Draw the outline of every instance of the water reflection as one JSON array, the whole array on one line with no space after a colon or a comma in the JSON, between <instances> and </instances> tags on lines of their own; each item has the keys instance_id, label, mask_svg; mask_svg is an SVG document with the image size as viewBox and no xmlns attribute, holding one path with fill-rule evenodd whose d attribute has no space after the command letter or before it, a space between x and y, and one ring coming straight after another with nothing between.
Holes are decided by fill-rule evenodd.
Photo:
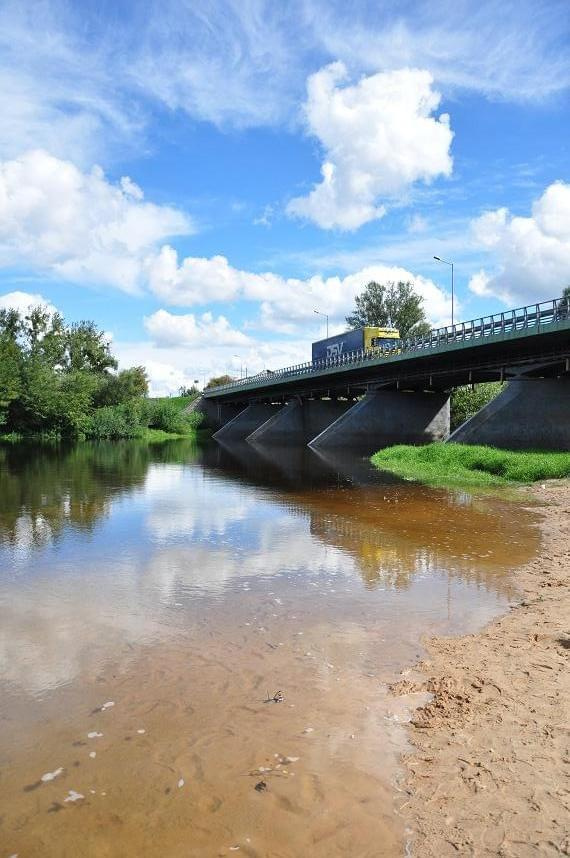
<instances>
[{"instance_id":1,"label":"water reflection","mask_svg":"<svg viewBox=\"0 0 570 858\"><path fill-rule=\"evenodd\" d=\"M196 448L193 443L184 441L154 445L103 442L73 445L55 444L33 445L0 445L0 543L8 543L22 550L45 546L58 538L66 526L90 533L101 519L107 516L113 499L144 484L150 466L156 463L181 460L182 456L194 456Z\"/></svg>"},{"instance_id":2,"label":"water reflection","mask_svg":"<svg viewBox=\"0 0 570 858\"><path fill-rule=\"evenodd\" d=\"M513 591L507 571L528 559L539 541L532 514L501 499L418 487L379 474L362 458L316 456L308 450L266 450L175 442L156 446L136 444L85 444L70 448L0 448L0 757L4 763L0 791L7 854L76 855L87 837L94 854L197 856L227 854L231 844L241 844L244 854L293 856L394 855L399 849L388 784L402 737L384 683L419 655L422 634L473 629L504 607ZM78 824L62 797L70 788L86 797ZM266 795L258 796L250 779L262 765L271 783ZM262 700L280 687L287 703L272 707ZM41 774L61 769L61 778L35 789ZM101 732L95 758L85 737L95 730ZM116 702L106 713L94 714L105 700ZM320 824L324 805L335 825ZM297 761L285 770L280 753Z\"/></svg>"},{"instance_id":3,"label":"water reflection","mask_svg":"<svg viewBox=\"0 0 570 858\"><path fill-rule=\"evenodd\" d=\"M189 442L152 446L136 444L86 444L68 448L10 448L1 450L0 553L0 667L4 681L34 694L72 682L80 672L136 645L147 645L187 632L215 611L240 613L239 598L255 589L255 582L271 581L284 591L295 585L301 613L310 604L316 616L349 615L352 610L388 619L402 608L383 598L373 603L355 583L361 581L366 591L407 590L406 609L412 617L418 597L430 603L434 622L444 616L440 596L451 580L471 593L473 615L486 604L489 611L513 592L505 570L526 560L538 537L525 512L512 516L509 502L403 484L377 474L365 459L325 459L306 450L273 450L269 456L244 445L227 449L213 445L201 450ZM334 580L344 596L336 603Z\"/></svg>"}]
</instances>

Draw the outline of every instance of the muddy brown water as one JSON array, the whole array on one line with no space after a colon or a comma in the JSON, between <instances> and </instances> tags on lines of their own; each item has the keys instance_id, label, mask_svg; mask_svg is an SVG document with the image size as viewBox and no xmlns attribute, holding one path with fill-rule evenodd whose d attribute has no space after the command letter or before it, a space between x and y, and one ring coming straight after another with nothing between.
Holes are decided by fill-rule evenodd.
<instances>
[{"instance_id":1,"label":"muddy brown water","mask_svg":"<svg viewBox=\"0 0 570 858\"><path fill-rule=\"evenodd\" d=\"M516 597L511 573L537 550L539 535L533 514L507 498L424 488L380 474L359 457L321 457L307 451L193 445L183 441L151 446L136 443L0 448L0 857L169 856L395 856L403 854L406 836L398 815L398 756L405 747L405 704L390 697L386 685L422 655L421 636L476 630Z\"/></svg>"}]
</instances>

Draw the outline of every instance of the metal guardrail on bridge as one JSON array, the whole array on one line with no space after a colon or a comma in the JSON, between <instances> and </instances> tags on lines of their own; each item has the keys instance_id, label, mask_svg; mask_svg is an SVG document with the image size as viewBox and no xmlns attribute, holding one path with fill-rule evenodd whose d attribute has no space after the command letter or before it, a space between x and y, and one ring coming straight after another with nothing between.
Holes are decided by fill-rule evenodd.
<instances>
[{"instance_id":1,"label":"metal guardrail on bridge","mask_svg":"<svg viewBox=\"0 0 570 858\"><path fill-rule=\"evenodd\" d=\"M405 339L400 342L397 353L402 354L416 353L455 344L478 340L527 329L536 331L560 321L570 319L570 300L563 298L559 298L530 305L524 307L482 317L442 328L434 329L424 336ZM250 385L257 379L261 381L300 377L326 369L364 363L385 356L394 356L394 347L387 346L378 346L373 349L348 352L343 355L295 365L273 371L267 370L254 376L250 376L233 382L208 389L209 394L235 389L245 385Z\"/></svg>"}]
</instances>

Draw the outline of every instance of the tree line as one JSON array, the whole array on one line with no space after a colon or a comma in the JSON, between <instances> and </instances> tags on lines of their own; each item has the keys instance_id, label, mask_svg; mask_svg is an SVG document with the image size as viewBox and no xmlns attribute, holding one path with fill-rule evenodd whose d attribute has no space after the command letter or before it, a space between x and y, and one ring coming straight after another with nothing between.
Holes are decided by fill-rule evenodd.
<instances>
[{"instance_id":1,"label":"tree line","mask_svg":"<svg viewBox=\"0 0 570 858\"><path fill-rule=\"evenodd\" d=\"M182 433L188 430L190 423L172 403L148 400L148 379L144 367L138 366L120 371L107 339L91 320L68 324L60 314L48 312L46 308L36 307L23 314L14 309L0 310L0 434L10 434L103 438L136 437L149 427Z\"/></svg>"}]
</instances>

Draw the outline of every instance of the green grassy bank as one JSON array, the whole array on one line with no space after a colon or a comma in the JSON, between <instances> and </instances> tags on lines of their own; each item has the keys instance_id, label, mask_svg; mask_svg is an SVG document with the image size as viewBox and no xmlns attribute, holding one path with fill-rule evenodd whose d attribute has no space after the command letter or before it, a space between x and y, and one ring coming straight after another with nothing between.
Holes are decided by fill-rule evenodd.
<instances>
[{"instance_id":1,"label":"green grassy bank","mask_svg":"<svg viewBox=\"0 0 570 858\"><path fill-rule=\"evenodd\" d=\"M570 477L570 453L527 451L507 451L490 447L455 444L434 443L424 446L398 445L381 450L372 457L373 464L378 468L401 477L433 485L460 485L493 486L534 482L539 480Z\"/></svg>"}]
</instances>

